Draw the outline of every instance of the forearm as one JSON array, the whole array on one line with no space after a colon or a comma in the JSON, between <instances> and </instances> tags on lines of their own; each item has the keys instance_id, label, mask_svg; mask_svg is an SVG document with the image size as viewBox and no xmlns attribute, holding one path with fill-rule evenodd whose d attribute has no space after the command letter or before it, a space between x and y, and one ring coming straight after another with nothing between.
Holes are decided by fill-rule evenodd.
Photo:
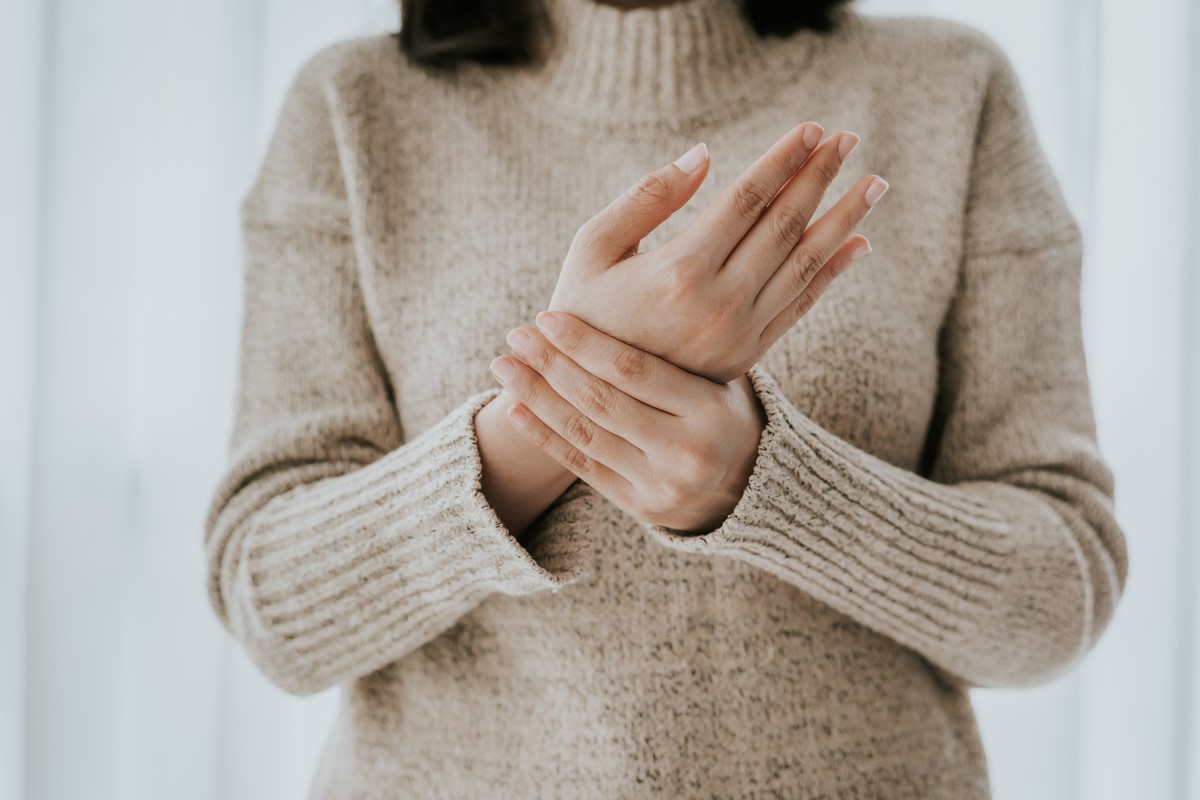
<instances>
[{"instance_id":1,"label":"forearm","mask_svg":"<svg viewBox=\"0 0 1200 800\"><path fill-rule=\"evenodd\" d=\"M530 442L510 424L506 417L507 410L515 401L507 388L481 409L474 419L482 466L481 488L488 502L513 536L518 537L577 477L561 466L550 456Z\"/></svg>"}]
</instances>

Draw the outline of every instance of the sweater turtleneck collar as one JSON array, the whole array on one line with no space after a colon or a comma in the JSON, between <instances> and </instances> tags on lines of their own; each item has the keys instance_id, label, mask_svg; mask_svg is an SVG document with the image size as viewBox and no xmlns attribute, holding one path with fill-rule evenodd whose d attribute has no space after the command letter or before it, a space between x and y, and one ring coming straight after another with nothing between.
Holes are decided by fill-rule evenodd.
<instances>
[{"instance_id":1,"label":"sweater turtleneck collar","mask_svg":"<svg viewBox=\"0 0 1200 800\"><path fill-rule=\"evenodd\" d=\"M667 130L729 117L750 102L769 102L773 86L797 76L820 38L814 31L802 30L785 39L777 36L760 37L743 14L743 0L680 0L662 7L625 9L591 0L542 0L548 25L537 62L515 69L520 102L537 115L570 125L583 125L597 131L620 131L645 127Z\"/></svg>"}]
</instances>

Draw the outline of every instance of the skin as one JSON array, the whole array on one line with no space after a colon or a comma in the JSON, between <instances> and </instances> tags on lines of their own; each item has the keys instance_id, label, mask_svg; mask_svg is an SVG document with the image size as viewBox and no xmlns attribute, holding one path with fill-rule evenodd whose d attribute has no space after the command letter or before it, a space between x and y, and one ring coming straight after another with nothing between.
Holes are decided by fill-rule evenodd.
<instances>
[{"instance_id":1,"label":"skin","mask_svg":"<svg viewBox=\"0 0 1200 800\"><path fill-rule=\"evenodd\" d=\"M513 347L522 360L505 386L520 400L508 417L526 439L634 517L683 531L711 531L727 516L742 495L757 454L757 446L766 418L746 378L724 383L710 381L602 333L568 313L542 312L538 317L539 330L518 328Z\"/></svg>"},{"instance_id":2,"label":"skin","mask_svg":"<svg viewBox=\"0 0 1200 800\"><path fill-rule=\"evenodd\" d=\"M638 253L640 241L687 202L707 175L708 158L689 173L672 164L649 173L580 228L571 246L548 310L539 316L539 328L515 328L507 338L517 355L497 357L491 365L504 390L476 415L475 424L482 464L482 491L502 521L516 537L578 477L636 518L695 534L711 530L733 510L750 476L765 417L744 371L817 301L839 272L871 249L865 238L853 233L887 185L876 176L865 176L811 225L812 213L859 137L843 130L822 141L818 124L801 122L737 177L686 229L654 252ZM545 323L558 318L567 334L552 334Z\"/></svg>"}]
</instances>

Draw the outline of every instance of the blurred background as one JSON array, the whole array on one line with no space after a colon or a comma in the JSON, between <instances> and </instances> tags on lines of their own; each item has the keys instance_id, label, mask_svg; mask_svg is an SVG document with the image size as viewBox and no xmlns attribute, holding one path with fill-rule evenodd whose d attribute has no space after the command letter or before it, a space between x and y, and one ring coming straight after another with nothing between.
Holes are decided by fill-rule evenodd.
<instances>
[{"instance_id":1,"label":"blurred background","mask_svg":"<svg viewBox=\"0 0 1200 800\"><path fill-rule=\"evenodd\" d=\"M108 0L6 0L0 7L0 108L5 109L0 135L0 748L0 798L304 798L336 705L336 690L300 700L268 684L218 624L206 597L202 543L205 508L224 466L232 418L241 298L239 202L254 176L287 84L306 56L335 39L398 29L396 0ZM1200 393L1200 279L1196 272L1200 223L1200 7L1190 0L859 0L865 13L951 16L978 26L1000 41L1017 65L1047 154L1085 231L1084 326L1102 452L1116 471L1118 512L1130 546L1130 582L1109 630L1081 667L1053 683L1021 691L973 689L998 800L1200 798Z\"/></svg>"}]
</instances>

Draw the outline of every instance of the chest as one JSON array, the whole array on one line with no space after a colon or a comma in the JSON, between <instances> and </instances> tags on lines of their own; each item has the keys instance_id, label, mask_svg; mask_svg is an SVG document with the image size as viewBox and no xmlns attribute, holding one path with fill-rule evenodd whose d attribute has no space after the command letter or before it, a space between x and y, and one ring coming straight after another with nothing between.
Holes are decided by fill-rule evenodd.
<instances>
[{"instance_id":1,"label":"chest","mask_svg":"<svg viewBox=\"0 0 1200 800\"><path fill-rule=\"evenodd\" d=\"M516 111L480 117L450 115L430 137L428 148L413 142L375 155L375 170L358 237L369 313L380 356L391 380L406 437L416 436L471 394L495 385L488 366L493 357L510 351L503 338L510 328L529 323L547 304L578 226L620 194L642 174L670 161L696 141L707 140L713 159L706 181L688 204L645 239L642 250L653 250L680 231L794 122L794 112L782 111L684 139L584 143L570 140L570 132L530 128ZM862 175L872 172L886 176L893 187L859 229L871 240L875 251L838 278L810 312L772 346L762 361L797 407L831 432L888 461L913 469L920 456L938 388L938 329L955 287L958 251L957 191L936 192L929 189L932 150L897 148L871 129L867 110L828 110L827 131L837 125L862 132L864 139L817 209L821 214ZM961 171L953 163L942 166L949 182ZM379 180L381 163L394 180Z\"/></svg>"}]
</instances>

